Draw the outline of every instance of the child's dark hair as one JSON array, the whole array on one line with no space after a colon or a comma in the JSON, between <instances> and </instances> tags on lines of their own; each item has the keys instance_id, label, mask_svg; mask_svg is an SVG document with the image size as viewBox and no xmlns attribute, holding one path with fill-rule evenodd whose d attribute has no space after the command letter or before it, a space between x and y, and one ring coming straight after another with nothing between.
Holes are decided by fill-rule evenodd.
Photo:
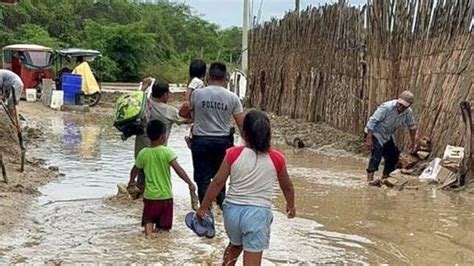
<instances>
[{"instance_id":1,"label":"child's dark hair","mask_svg":"<svg viewBox=\"0 0 474 266\"><path fill-rule=\"evenodd\" d=\"M221 62L214 62L216 63L212 63L209 69L209 78L215 80L225 80L227 76L227 68L225 64Z\"/></svg>"},{"instance_id":2,"label":"child's dark hair","mask_svg":"<svg viewBox=\"0 0 474 266\"><path fill-rule=\"evenodd\" d=\"M151 141L155 141L159 139L162 135L166 134L166 127L164 123L158 120L153 120L149 122L146 128L146 132L148 136Z\"/></svg>"},{"instance_id":3,"label":"child's dark hair","mask_svg":"<svg viewBox=\"0 0 474 266\"><path fill-rule=\"evenodd\" d=\"M169 93L170 92L169 87L170 86L166 83L158 81L156 81L153 86L152 89L152 97L156 98L160 98L167 93Z\"/></svg>"},{"instance_id":4,"label":"child's dark hair","mask_svg":"<svg viewBox=\"0 0 474 266\"><path fill-rule=\"evenodd\" d=\"M252 110L246 114L243 125L244 137L247 143L248 147L252 149L257 152L268 152L270 148L271 138L271 130L270 121L268 117L264 112L256 110Z\"/></svg>"},{"instance_id":5,"label":"child's dark hair","mask_svg":"<svg viewBox=\"0 0 474 266\"><path fill-rule=\"evenodd\" d=\"M190 79L197 78L202 79L205 77L206 73L206 68L207 68L206 64L203 60L199 59L193 59L189 67L189 73Z\"/></svg>"}]
</instances>

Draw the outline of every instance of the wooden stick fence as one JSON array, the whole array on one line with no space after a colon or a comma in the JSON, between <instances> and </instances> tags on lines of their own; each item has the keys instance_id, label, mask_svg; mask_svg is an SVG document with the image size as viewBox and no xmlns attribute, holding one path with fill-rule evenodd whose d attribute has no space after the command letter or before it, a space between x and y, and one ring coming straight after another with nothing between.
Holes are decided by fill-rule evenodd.
<instances>
[{"instance_id":1,"label":"wooden stick fence","mask_svg":"<svg viewBox=\"0 0 474 266\"><path fill-rule=\"evenodd\" d=\"M345 131L357 134L362 132L367 119L379 104L398 95L402 90L409 89L415 93L417 103L413 106L419 125L420 133L433 139L435 153L440 153L446 144L462 145L463 127L458 105L463 101L472 101L474 90L474 65L472 61L474 46L472 35L473 7L471 0L369 0L364 7L353 7L342 1L337 4L308 9L300 13L289 13L282 20L269 22L251 31L249 50L249 102L252 106L283 115L315 122L324 122ZM398 140L405 146L408 137L401 133Z\"/></svg>"}]
</instances>

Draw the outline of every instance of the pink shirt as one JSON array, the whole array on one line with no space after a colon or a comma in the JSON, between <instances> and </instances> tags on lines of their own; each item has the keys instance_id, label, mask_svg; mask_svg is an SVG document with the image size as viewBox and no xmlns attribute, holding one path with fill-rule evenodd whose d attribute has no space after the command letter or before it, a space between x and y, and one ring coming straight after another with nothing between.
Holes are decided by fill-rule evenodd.
<instances>
[{"instance_id":1,"label":"pink shirt","mask_svg":"<svg viewBox=\"0 0 474 266\"><path fill-rule=\"evenodd\" d=\"M226 197L227 202L236 204L257 206L270 208L272 203L272 199L278 176L285 165L285 158L281 153L275 150L271 150L267 153L258 153L246 147L241 146L228 149L225 160L231 168L229 188Z\"/></svg>"}]
</instances>

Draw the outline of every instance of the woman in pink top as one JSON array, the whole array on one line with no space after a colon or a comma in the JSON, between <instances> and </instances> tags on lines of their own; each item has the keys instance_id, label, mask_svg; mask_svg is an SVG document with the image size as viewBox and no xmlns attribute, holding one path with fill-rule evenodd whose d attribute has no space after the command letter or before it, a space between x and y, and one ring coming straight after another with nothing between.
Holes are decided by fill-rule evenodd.
<instances>
[{"instance_id":1,"label":"woman in pink top","mask_svg":"<svg viewBox=\"0 0 474 266\"><path fill-rule=\"evenodd\" d=\"M230 176L229 187L223 209L225 230L230 240L229 244L224 253L224 265L234 265L243 249L244 252L244 265L261 265L263 250L268 249L270 237L270 229L273 218L271 209L274 184L278 181L286 199L287 205L286 210L289 219L295 217L294 189L288 175L284 156L279 152L270 148L271 136L270 121L265 113L255 110L249 112L245 117L243 127L244 138L247 146L234 147L227 150L226 156L218 172L210 185L200 208L197 212L198 218L203 219L215 198L224 186Z\"/></svg>"}]
</instances>

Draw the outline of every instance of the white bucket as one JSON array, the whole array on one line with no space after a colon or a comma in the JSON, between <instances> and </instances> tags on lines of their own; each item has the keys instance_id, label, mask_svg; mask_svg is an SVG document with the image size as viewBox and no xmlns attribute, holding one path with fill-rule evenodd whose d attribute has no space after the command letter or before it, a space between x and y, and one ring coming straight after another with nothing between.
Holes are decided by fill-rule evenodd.
<instances>
[{"instance_id":1,"label":"white bucket","mask_svg":"<svg viewBox=\"0 0 474 266\"><path fill-rule=\"evenodd\" d=\"M28 102L36 102L37 94L36 89L26 89L26 98Z\"/></svg>"},{"instance_id":2,"label":"white bucket","mask_svg":"<svg viewBox=\"0 0 474 266\"><path fill-rule=\"evenodd\" d=\"M64 92L61 90L56 90L52 92L51 102L51 106L49 106L53 109L60 109L64 102Z\"/></svg>"}]
</instances>

